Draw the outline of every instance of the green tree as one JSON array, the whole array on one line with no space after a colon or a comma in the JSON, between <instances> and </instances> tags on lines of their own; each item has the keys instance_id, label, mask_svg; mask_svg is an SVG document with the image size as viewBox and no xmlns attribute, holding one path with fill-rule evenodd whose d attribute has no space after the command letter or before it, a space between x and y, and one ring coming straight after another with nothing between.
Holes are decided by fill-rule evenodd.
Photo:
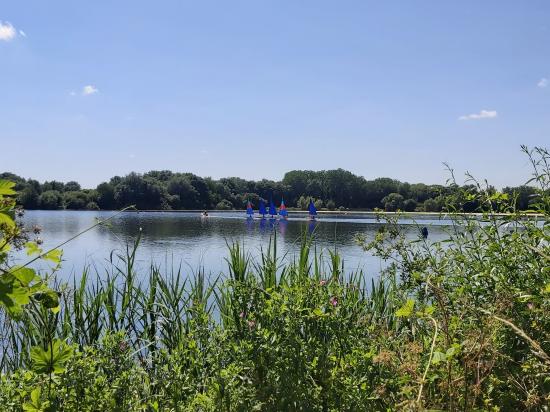
<instances>
[{"instance_id":1,"label":"green tree","mask_svg":"<svg viewBox=\"0 0 550 412\"><path fill-rule=\"evenodd\" d=\"M110 210L115 209L115 193L114 186L109 183L103 182L97 186L96 190L97 194L97 202L98 206L102 209Z\"/></svg>"},{"instance_id":2,"label":"green tree","mask_svg":"<svg viewBox=\"0 0 550 412\"><path fill-rule=\"evenodd\" d=\"M39 208L46 210L52 210L61 209L63 206L63 200L62 196L60 192L56 190L47 190L40 195L39 200Z\"/></svg>"},{"instance_id":3,"label":"green tree","mask_svg":"<svg viewBox=\"0 0 550 412\"><path fill-rule=\"evenodd\" d=\"M398 210L403 210L404 204L404 200L403 196L398 193L390 193L389 195L385 196L382 200L382 202L386 211L394 212Z\"/></svg>"},{"instance_id":4,"label":"green tree","mask_svg":"<svg viewBox=\"0 0 550 412\"><path fill-rule=\"evenodd\" d=\"M89 200L88 196L84 193L79 191L72 191L66 192L63 196L64 200L64 204L66 209L77 210L85 209L87 204L88 204Z\"/></svg>"},{"instance_id":5,"label":"green tree","mask_svg":"<svg viewBox=\"0 0 550 412\"><path fill-rule=\"evenodd\" d=\"M416 200L412 199L408 199L404 201L403 207L404 211L411 212L415 211L417 204Z\"/></svg>"}]
</instances>

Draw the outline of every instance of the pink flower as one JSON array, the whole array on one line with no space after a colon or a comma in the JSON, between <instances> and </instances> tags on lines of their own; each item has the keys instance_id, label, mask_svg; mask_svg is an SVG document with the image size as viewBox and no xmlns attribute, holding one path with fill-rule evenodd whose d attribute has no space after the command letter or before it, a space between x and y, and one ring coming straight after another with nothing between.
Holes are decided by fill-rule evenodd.
<instances>
[{"instance_id":1,"label":"pink flower","mask_svg":"<svg viewBox=\"0 0 550 412\"><path fill-rule=\"evenodd\" d=\"M326 285L327 281L326 283L326 280L321 280L319 283L320 286L322 286Z\"/></svg>"},{"instance_id":2,"label":"pink flower","mask_svg":"<svg viewBox=\"0 0 550 412\"><path fill-rule=\"evenodd\" d=\"M253 329L255 327L256 323L254 320L248 320L247 322L249 329Z\"/></svg>"},{"instance_id":3,"label":"pink flower","mask_svg":"<svg viewBox=\"0 0 550 412\"><path fill-rule=\"evenodd\" d=\"M334 307L336 307L338 305L338 301L336 297L335 298L334 296L329 299L329 303Z\"/></svg>"},{"instance_id":4,"label":"pink flower","mask_svg":"<svg viewBox=\"0 0 550 412\"><path fill-rule=\"evenodd\" d=\"M529 310L533 310L534 308L534 304L530 302L528 304L527 302L527 307Z\"/></svg>"},{"instance_id":5,"label":"pink flower","mask_svg":"<svg viewBox=\"0 0 550 412\"><path fill-rule=\"evenodd\" d=\"M240 316L241 320L242 319L245 317L245 312L241 312L239 316Z\"/></svg>"}]
</instances>

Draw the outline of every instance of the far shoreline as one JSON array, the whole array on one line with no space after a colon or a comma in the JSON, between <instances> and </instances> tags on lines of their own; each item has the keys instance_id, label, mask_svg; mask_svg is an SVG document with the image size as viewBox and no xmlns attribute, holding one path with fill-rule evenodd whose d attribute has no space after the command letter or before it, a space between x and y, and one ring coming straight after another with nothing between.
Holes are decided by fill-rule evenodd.
<instances>
[{"instance_id":1,"label":"far shoreline","mask_svg":"<svg viewBox=\"0 0 550 412\"><path fill-rule=\"evenodd\" d=\"M344 211L336 210L332 211L326 210L318 210L317 215L336 216L359 215L366 217L389 216L416 217L428 216L428 217L451 216L466 216L481 217L489 215L501 217L514 216L520 215L526 217L542 217L544 214L520 211L517 213L502 213L462 212L421 212L417 211L413 212L398 211L394 212L384 211L371 211L359 209L350 209ZM236 213L242 213L246 218L246 211L234 209L230 210L202 209L174 210L144 209L141 210L134 209L128 209L123 212L128 213L185 213L190 214L195 213L200 214L206 210L209 213L223 214ZM25 211L58 212L70 211L71 212L118 212L121 210L115 209L102 209L98 210L80 209L25 209ZM287 208L289 214L302 215L308 215L308 211L295 209L291 208ZM256 211L253 216L259 216ZM271 216L267 213L266 217Z\"/></svg>"}]
</instances>

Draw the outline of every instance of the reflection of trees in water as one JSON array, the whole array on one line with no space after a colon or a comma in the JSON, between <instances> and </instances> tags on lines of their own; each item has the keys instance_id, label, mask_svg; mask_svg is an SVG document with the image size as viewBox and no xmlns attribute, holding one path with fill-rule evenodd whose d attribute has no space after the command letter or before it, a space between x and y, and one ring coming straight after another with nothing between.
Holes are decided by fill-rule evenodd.
<instances>
[{"instance_id":1,"label":"reflection of trees in water","mask_svg":"<svg viewBox=\"0 0 550 412\"><path fill-rule=\"evenodd\" d=\"M130 239L136 236L141 227L144 240L151 240L190 239L214 237L231 239L249 235L263 237L268 237L275 232L286 243L294 243L306 231L323 243L334 243L341 246L353 244L356 235L361 234L371 238L385 224L379 223L335 222L287 220L283 221L268 219L230 219L211 217L207 219L203 219L192 217L182 217L170 215L155 215L131 214L114 219L111 225L100 228L101 232L113 235L120 239ZM404 225L402 230L413 238L419 234L419 228L415 225ZM442 230L433 229L429 232L442 234Z\"/></svg>"}]
</instances>

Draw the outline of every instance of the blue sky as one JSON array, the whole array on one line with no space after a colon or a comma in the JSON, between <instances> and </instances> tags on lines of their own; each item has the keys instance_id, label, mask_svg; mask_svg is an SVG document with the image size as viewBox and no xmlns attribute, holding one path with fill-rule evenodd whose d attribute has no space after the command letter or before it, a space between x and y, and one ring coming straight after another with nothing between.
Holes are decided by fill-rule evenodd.
<instances>
[{"instance_id":1,"label":"blue sky","mask_svg":"<svg viewBox=\"0 0 550 412\"><path fill-rule=\"evenodd\" d=\"M307 1L83 1L3 0L0 6L0 142L2 150L0 169L41 180L78 180L88 188L115 175L159 169L193 172L202 176L280 179L290 169L326 169L342 167L367 178L387 176L413 182L441 183L448 177L441 162L449 162L461 177L466 169L498 186L523 183L530 175L528 162L520 152L520 144L550 147L550 1L536 1Z\"/></svg>"}]
</instances>

